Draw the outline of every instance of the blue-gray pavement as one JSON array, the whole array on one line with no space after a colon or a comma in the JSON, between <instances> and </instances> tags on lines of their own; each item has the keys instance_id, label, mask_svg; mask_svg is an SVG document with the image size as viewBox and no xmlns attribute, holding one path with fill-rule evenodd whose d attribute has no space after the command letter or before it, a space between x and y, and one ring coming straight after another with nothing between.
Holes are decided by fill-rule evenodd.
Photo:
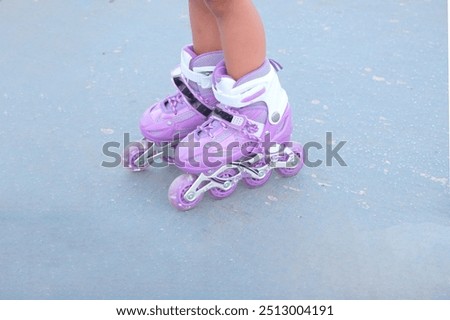
<instances>
[{"instance_id":1,"label":"blue-gray pavement","mask_svg":"<svg viewBox=\"0 0 450 320\"><path fill-rule=\"evenodd\" d=\"M295 119L294 139L303 143L316 141L325 148L309 152L310 160L325 160L326 132L332 132L334 145L346 141L339 153L348 166L341 166L334 160L332 166L305 167L297 177L285 179L274 174L265 187L250 190L241 184L231 197L218 202L207 195L197 209L182 214L171 207L167 199L168 186L181 172L175 167L153 169L134 174L120 167L104 168L101 162L113 160L102 153L103 144L113 141L122 142L125 132L139 140L138 118L149 105L173 91L168 73L178 62L180 48L190 40L187 0L115 1L0 0L0 299L450 299L450 230L447 29L447 3L443 0L414 1L322 0L256 1L267 30L269 55L285 67L279 76L290 97Z\"/></svg>"}]
</instances>

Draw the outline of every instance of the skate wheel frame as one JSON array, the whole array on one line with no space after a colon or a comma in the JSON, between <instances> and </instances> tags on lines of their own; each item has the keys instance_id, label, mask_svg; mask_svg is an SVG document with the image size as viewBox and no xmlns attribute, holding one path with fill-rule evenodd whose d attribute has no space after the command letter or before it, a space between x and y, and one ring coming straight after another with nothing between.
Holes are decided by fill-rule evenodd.
<instances>
[{"instance_id":1,"label":"skate wheel frame","mask_svg":"<svg viewBox=\"0 0 450 320\"><path fill-rule=\"evenodd\" d=\"M124 162L124 166L128 168L132 171L143 171L151 164L147 160L148 156L152 151L152 146L147 146L151 143L143 140L142 142L133 142L126 146L124 150L124 156L123 158Z\"/></svg>"},{"instance_id":2,"label":"skate wheel frame","mask_svg":"<svg viewBox=\"0 0 450 320\"><path fill-rule=\"evenodd\" d=\"M133 142L127 145L124 150L124 155L123 159L124 163L124 166L135 172L142 171L146 170L149 166L153 164L156 160L161 159L165 161L169 164L173 163L173 157L175 148L179 141L174 141L160 146L153 142L144 138L139 142Z\"/></svg>"},{"instance_id":3,"label":"skate wheel frame","mask_svg":"<svg viewBox=\"0 0 450 320\"><path fill-rule=\"evenodd\" d=\"M197 179L197 177L193 175L188 174L184 174L177 177L172 183L169 188L168 195L170 203L177 209L182 211L186 211L191 209L198 205L198 204L203 198L204 194L202 193L196 195L190 190Z\"/></svg>"},{"instance_id":4,"label":"skate wheel frame","mask_svg":"<svg viewBox=\"0 0 450 320\"><path fill-rule=\"evenodd\" d=\"M265 184L270 178L273 168L282 176L289 177L296 175L301 169L303 165L303 153L302 146L297 143L293 143L290 147L281 145L277 153L270 154L269 157L262 154L257 154L250 158L238 162L234 162L220 168L211 174L201 173L198 177L190 174L184 174L175 179L172 183L169 189L169 199L172 205L179 210L186 211L191 209L197 206L207 191L216 199L222 199L231 195L235 190L239 181L242 180L245 184L251 188L259 187Z\"/></svg>"}]
</instances>

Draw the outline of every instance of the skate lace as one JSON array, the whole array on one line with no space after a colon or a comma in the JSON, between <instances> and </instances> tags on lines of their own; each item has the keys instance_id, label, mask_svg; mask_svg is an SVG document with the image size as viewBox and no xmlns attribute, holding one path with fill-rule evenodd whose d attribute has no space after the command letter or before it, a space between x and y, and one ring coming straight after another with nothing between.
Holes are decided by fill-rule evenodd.
<instances>
[{"instance_id":1,"label":"skate lace","mask_svg":"<svg viewBox=\"0 0 450 320\"><path fill-rule=\"evenodd\" d=\"M197 134L200 135L203 133L207 134L209 137L213 139L214 138L214 134L212 132L216 127L215 123L219 123L222 127L226 129L228 126L222 121L217 119L211 118L209 119L197 128Z\"/></svg>"},{"instance_id":2,"label":"skate lace","mask_svg":"<svg viewBox=\"0 0 450 320\"><path fill-rule=\"evenodd\" d=\"M247 138L254 141L261 142L263 139L255 135L255 133L257 133L259 129L257 125L253 123L247 122L247 123L242 131Z\"/></svg>"},{"instance_id":3,"label":"skate lace","mask_svg":"<svg viewBox=\"0 0 450 320\"><path fill-rule=\"evenodd\" d=\"M245 136L247 138L250 140L262 141L262 139L254 135L257 133L259 129L257 125L247 120L246 124L245 125L240 132L242 132ZM237 110L231 107L225 105L221 105L221 108L231 114L239 116L242 116Z\"/></svg>"},{"instance_id":4,"label":"skate lace","mask_svg":"<svg viewBox=\"0 0 450 320\"><path fill-rule=\"evenodd\" d=\"M245 129L245 132L249 134L253 134L257 132L258 131L258 127L257 125L253 123L247 122L247 123L244 129Z\"/></svg>"},{"instance_id":5,"label":"skate lace","mask_svg":"<svg viewBox=\"0 0 450 320\"><path fill-rule=\"evenodd\" d=\"M178 104L182 102L182 95L179 91L178 93L174 95L167 98L167 100L172 109L173 112L176 116L178 111L177 108Z\"/></svg>"}]
</instances>

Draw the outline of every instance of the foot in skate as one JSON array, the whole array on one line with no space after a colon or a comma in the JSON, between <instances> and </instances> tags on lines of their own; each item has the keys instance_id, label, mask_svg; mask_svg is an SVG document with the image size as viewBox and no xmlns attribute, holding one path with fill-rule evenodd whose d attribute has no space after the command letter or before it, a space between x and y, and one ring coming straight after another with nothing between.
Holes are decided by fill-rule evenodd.
<instances>
[{"instance_id":1,"label":"foot in skate","mask_svg":"<svg viewBox=\"0 0 450 320\"><path fill-rule=\"evenodd\" d=\"M197 205L205 192L209 191L216 198L225 198L235 190L238 182L243 179L245 184L253 188L261 186L267 182L274 168L283 176L291 176L297 174L302 165L302 148L299 144L290 142L292 130L292 116L286 93L280 85L277 74L281 66L272 60L267 60L260 68L236 81L227 75L224 62L219 63L213 74L213 91L219 103L208 120L179 142L175 155L175 164L186 172L184 178L176 179L169 188L169 199L174 206L181 210L188 210Z\"/></svg>"},{"instance_id":2,"label":"foot in skate","mask_svg":"<svg viewBox=\"0 0 450 320\"><path fill-rule=\"evenodd\" d=\"M196 56L192 46L187 46L181 51L181 63L172 73L172 79L176 89L176 93L153 105L145 111L140 120L140 126L141 132L144 137L141 142L135 142L126 147L124 154L125 165L133 171L142 171L158 158L162 158L170 163L173 157L173 152L179 141L208 118L217 102L212 91L212 74L218 62L223 59L223 51L212 52Z\"/></svg>"}]
</instances>

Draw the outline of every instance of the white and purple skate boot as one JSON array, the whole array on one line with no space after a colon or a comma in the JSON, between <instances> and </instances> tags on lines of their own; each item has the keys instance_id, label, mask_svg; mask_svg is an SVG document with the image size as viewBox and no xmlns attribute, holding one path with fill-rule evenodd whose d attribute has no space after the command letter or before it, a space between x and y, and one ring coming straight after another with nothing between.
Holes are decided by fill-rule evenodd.
<instances>
[{"instance_id":1,"label":"white and purple skate boot","mask_svg":"<svg viewBox=\"0 0 450 320\"><path fill-rule=\"evenodd\" d=\"M124 165L134 171L142 171L160 156L170 162L174 149L179 141L207 119L210 115L217 102L212 90L212 74L216 66L223 58L223 51L212 52L196 56L192 46L186 46L181 53L181 61L179 67L172 71L172 80L177 89L176 93L153 105L145 111L140 120L140 130L144 137L141 142L133 142L124 149Z\"/></svg>"},{"instance_id":2,"label":"white and purple skate boot","mask_svg":"<svg viewBox=\"0 0 450 320\"><path fill-rule=\"evenodd\" d=\"M169 199L172 205L180 210L188 210L196 206L208 190L214 198L222 199L229 196L236 188L241 178L248 187L261 187L270 177L275 167L281 176L292 176L297 174L303 166L303 154L301 145L291 141L292 125L292 117L287 95L279 81L277 73L282 67L273 60L266 60L261 67L236 81L228 76L224 62L218 64L213 74L213 90L216 98L219 102L210 118L180 142L175 153L175 164L187 173L175 178L169 189Z\"/></svg>"}]
</instances>

